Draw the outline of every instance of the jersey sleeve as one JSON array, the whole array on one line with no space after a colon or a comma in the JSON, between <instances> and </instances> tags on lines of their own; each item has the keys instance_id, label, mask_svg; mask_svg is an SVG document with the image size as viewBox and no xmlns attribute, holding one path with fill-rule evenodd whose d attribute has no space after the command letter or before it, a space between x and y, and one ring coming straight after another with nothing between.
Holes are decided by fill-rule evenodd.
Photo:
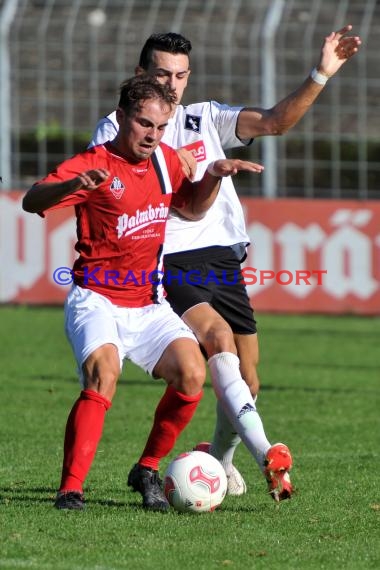
<instances>
[{"instance_id":1,"label":"jersey sleeve","mask_svg":"<svg viewBox=\"0 0 380 570\"><path fill-rule=\"evenodd\" d=\"M118 130L118 125L116 119L116 111L107 116L99 120L97 124L93 133L92 138L87 148L101 144L114 139L117 134Z\"/></svg>"},{"instance_id":2,"label":"jersey sleeve","mask_svg":"<svg viewBox=\"0 0 380 570\"><path fill-rule=\"evenodd\" d=\"M237 137L236 130L238 117L243 107L232 107L225 104L221 104L215 101L210 101L211 111L211 117L217 131L223 148L226 149L250 145L253 139L243 141Z\"/></svg>"}]
</instances>

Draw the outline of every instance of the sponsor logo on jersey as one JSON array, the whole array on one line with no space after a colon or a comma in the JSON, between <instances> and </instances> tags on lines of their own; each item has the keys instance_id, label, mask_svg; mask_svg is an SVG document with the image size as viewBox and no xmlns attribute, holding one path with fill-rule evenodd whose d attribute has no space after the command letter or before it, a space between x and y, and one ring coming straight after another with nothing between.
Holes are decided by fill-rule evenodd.
<instances>
[{"instance_id":1,"label":"sponsor logo on jersey","mask_svg":"<svg viewBox=\"0 0 380 570\"><path fill-rule=\"evenodd\" d=\"M165 223L168 216L169 208L162 202L157 206L152 206L150 203L145 210L141 210L137 209L134 215L129 215L125 213L118 217L118 223L116 228L118 233L118 238L124 237L129 235L152 224L159 223Z\"/></svg>"},{"instance_id":2,"label":"sponsor logo on jersey","mask_svg":"<svg viewBox=\"0 0 380 570\"><path fill-rule=\"evenodd\" d=\"M146 175L148 168L144 167L144 168L135 167L131 170L136 174L140 176Z\"/></svg>"},{"instance_id":3,"label":"sponsor logo on jersey","mask_svg":"<svg viewBox=\"0 0 380 570\"><path fill-rule=\"evenodd\" d=\"M185 149L192 153L195 158L197 162L201 162L205 160L206 158L206 151L204 143L202 140L189 144L184 146Z\"/></svg>"},{"instance_id":4,"label":"sponsor logo on jersey","mask_svg":"<svg viewBox=\"0 0 380 570\"><path fill-rule=\"evenodd\" d=\"M122 182L119 178L115 176L112 181L110 186L110 190L116 199L119 200L122 196L124 192L125 188L124 184Z\"/></svg>"},{"instance_id":5,"label":"sponsor logo on jersey","mask_svg":"<svg viewBox=\"0 0 380 570\"><path fill-rule=\"evenodd\" d=\"M186 114L185 123L185 129L200 133L201 131L201 116L196 116L188 114Z\"/></svg>"}]
</instances>

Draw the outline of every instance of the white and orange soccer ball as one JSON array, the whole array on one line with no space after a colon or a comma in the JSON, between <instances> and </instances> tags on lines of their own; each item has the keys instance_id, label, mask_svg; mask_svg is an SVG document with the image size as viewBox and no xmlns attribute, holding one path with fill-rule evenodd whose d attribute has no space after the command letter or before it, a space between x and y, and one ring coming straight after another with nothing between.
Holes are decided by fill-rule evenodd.
<instances>
[{"instance_id":1,"label":"white and orange soccer ball","mask_svg":"<svg viewBox=\"0 0 380 570\"><path fill-rule=\"evenodd\" d=\"M220 462L209 454L201 451L190 451L179 455L169 464L164 477L164 492L171 506L176 510L180 512L193 512L198 513L214 511L222 502L226 494L227 488L227 480L225 472Z\"/></svg>"}]
</instances>

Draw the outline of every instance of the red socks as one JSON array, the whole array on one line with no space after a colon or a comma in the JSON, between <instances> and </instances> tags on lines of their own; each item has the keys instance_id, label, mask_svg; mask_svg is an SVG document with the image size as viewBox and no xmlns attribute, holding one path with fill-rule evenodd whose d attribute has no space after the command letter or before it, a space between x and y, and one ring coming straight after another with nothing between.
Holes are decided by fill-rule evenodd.
<instances>
[{"instance_id":1,"label":"red socks","mask_svg":"<svg viewBox=\"0 0 380 570\"><path fill-rule=\"evenodd\" d=\"M111 407L111 402L100 394L92 390L83 390L79 398L74 405L69 415L66 427L64 447L64 456L60 491L83 491L82 486L90 468L96 452L102 433L106 411Z\"/></svg>"},{"instance_id":2,"label":"red socks","mask_svg":"<svg viewBox=\"0 0 380 570\"><path fill-rule=\"evenodd\" d=\"M198 404L202 397L203 391L194 396L189 396L177 391L173 387L168 386L156 409L154 423L145 448L139 462L143 466L158 470L159 461L168 454L172 450L179 435L190 421L194 414Z\"/></svg>"},{"instance_id":3,"label":"red socks","mask_svg":"<svg viewBox=\"0 0 380 570\"><path fill-rule=\"evenodd\" d=\"M83 484L93 461L102 433L106 411L111 407L111 402L95 391L89 390L83 390L79 398L74 405L67 420L64 448L64 458L60 491L83 491ZM168 386L156 409L154 423L145 448L139 462L143 466L158 470L159 461L171 451L175 444L177 438L192 418L204 392L200 391L196 396L188 396L177 391L173 387Z\"/></svg>"}]
</instances>

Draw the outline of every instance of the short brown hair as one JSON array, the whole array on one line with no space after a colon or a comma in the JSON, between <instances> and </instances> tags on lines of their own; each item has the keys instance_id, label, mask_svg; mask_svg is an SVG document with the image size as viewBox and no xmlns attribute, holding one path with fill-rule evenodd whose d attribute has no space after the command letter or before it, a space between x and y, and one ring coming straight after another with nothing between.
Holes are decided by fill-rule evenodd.
<instances>
[{"instance_id":1,"label":"short brown hair","mask_svg":"<svg viewBox=\"0 0 380 570\"><path fill-rule=\"evenodd\" d=\"M168 84L161 84L154 78L146 74L140 74L124 81L120 87L120 96L118 106L122 109L129 115L133 115L141 110L143 102L150 99L156 99L161 101L171 107L176 101L175 91Z\"/></svg>"}]
</instances>

